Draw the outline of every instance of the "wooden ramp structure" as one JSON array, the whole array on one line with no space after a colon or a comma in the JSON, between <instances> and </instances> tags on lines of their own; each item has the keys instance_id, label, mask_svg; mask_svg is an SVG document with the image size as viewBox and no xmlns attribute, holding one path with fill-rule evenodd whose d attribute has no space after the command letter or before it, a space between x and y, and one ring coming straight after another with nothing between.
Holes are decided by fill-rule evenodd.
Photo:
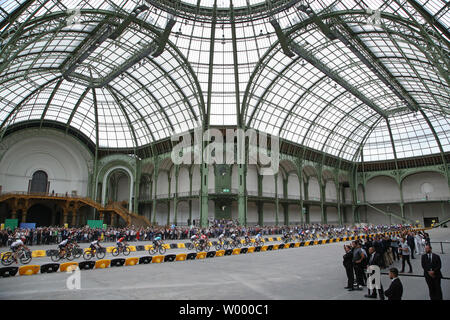
<instances>
[{"instance_id":1,"label":"wooden ramp structure","mask_svg":"<svg viewBox=\"0 0 450 320\"><path fill-rule=\"evenodd\" d=\"M27 212L29 208L40 201L45 200L51 201L59 205L63 211L63 224L68 223L67 218L70 212L72 215L72 225L74 225L78 209L84 206L88 206L96 209L99 213L101 221L106 213L108 213L121 217L125 222L127 226L145 227L151 225L150 221L145 217L132 212L125 208L119 203L110 203L104 206L90 198L73 195L53 193L39 193L17 192L0 193L0 203L6 202L12 210L12 219L16 218L18 210L22 211L22 222L26 222Z\"/></svg>"}]
</instances>

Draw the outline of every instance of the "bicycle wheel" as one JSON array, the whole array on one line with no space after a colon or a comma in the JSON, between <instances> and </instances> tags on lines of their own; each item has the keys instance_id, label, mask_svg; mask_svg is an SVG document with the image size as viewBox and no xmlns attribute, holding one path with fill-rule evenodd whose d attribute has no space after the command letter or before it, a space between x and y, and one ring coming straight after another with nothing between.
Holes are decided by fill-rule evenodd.
<instances>
[{"instance_id":1,"label":"bicycle wheel","mask_svg":"<svg viewBox=\"0 0 450 320\"><path fill-rule=\"evenodd\" d=\"M220 250L222 247L222 245L220 244L216 244L215 247L216 251Z\"/></svg>"},{"instance_id":2,"label":"bicycle wheel","mask_svg":"<svg viewBox=\"0 0 450 320\"><path fill-rule=\"evenodd\" d=\"M76 259L80 258L82 254L82 250L79 248L77 248L72 251L72 252L75 259Z\"/></svg>"},{"instance_id":3,"label":"bicycle wheel","mask_svg":"<svg viewBox=\"0 0 450 320\"><path fill-rule=\"evenodd\" d=\"M106 254L105 255L105 251L101 250L102 251L98 250L97 249L96 256L98 259L102 259L104 258Z\"/></svg>"},{"instance_id":4,"label":"bicycle wheel","mask_svg":"<svg viewBox=\"0 0 450 320\"><path fill-rule=\"evenodd\" d=\"M210 246L211 245L207 244L205 246L205 251L209 251L210 250Z\"/></svg>"},{"instance_id":5,"label":"bicycle wheel","mask_svg":"<svg viewBox=\"0 0 450 320\"><path fill-rule=\"evenodd\" d=\"M128 256L130 254L131 250L128 246L126 247L124 247L123 252L124 256Z\"/></svg>"},{"instance_id":6,"label":"bicycle wheel","mask_svg":"<svg viewBox=\"0 0 450 320\"><path fill-rule=\"evenodd\" d=\"M186 246L188 250L190 250L194 249L194 245L192 243L188 243L188 245Z\"/></svg>"},{"instance_id":7,"label":"bicycle wheel","mask_svg":"<svg viewBox=\"0 0 450 320\"><path fill-rule=\"evenodd\" d=\"M196 245L195 249L196 251L197 252L201 252L202 250L202 245Z\"/></svg>"},{"instance_id":8,"label":"bicycle wheel","mask_svg":"<svg viewBox=\"0 0 450 320\"><path fill-rule=\"evenodd\" d=\"M157 251L156 250L154 246L152 246L149 250L149 254L152 255L156 254Z\"/></svg>"},{"instance_id":9,"label":"bicycle wheel","mask_svg":"<svg viewBox=\"0 0 450 320\"><path fill-rule=\"evenodd\" d=\"M14 260L13 259L12 253L10 252L6 252L3 256L1 260L1 261L4 266L8 266L12 264Z\"/></svg>"},{"instance_id":10,"label":"bicycle wheel","mask_svg":"<svg viewBox=\"0 0 450 320\"><path fill-rule=\"evenodd\" d=\"M20 258L21 263L23 264L27 264L32 261L32 256L31 252L27 251L23 252Z\"/></svg>"},{"instance_id":11,"label":"bicycle wheel","mask_svg":"<svg viewBox=\"0 0 450 320\"><path fill-rule=\"evenodd\" d=\"M159 252L160 254L164 254L166 251L166 249L162 244L159 248Z\"/></svg>"},{"instance_id":12,"label":"bicycle wheel","mask_svg":"<svg viewBox=\"0 0 450 320\"><path fill-rule=\"evenodd\" d=\"M119 250L116 246L115 248L113 248L112 252L111 252L113 256L118 256L119 254Z\"/></svg>"},{"instance_id":13,"label":"bicycle wheel","mask_svg":"<svg viewBox=\"0 0 450 320\"><path fill-rule=\"evenodd\" d=\"M65 254L65 258L69 261L73 260L74 258L73 251L69 251Z\"/></svg>"},{"instance_id":14,"label":"bicycle wheel","mask_svg":"<svg viewBox=\"0 0 450 320\"><path fill-rule=\"evenodd\" d=\"M61 258L59 252L59 251L54 254L50 256L50 257L53 262L56 262L60 260Z\"/></svg>"},{"instance_id":15,"label":"bicycle wheel","mask_svg":"<svg viewBox=\"0 0 450 320\"><path fill-rule=\"evenodd\" d=\"M90 260L93 256L92 252L89 250L85 252L84 251L83 258L86 260Z\"/></svg>"}]
</instances>

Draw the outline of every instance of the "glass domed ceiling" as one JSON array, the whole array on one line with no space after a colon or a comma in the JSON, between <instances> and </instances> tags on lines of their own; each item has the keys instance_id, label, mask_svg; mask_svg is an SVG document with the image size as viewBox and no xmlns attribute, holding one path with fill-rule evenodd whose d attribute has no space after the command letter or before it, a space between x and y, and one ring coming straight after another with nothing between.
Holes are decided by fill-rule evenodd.
<instances>
[{"instance_id":1,"label":"glass domed ceiling","mask_svg":"<svg viewBox=\"0 0 450 320\"><path fill-rule=\"evenodd\" d=\"M0 0L1 53L0 58L0 122L2 131L17 123L33 121L43 125L48 121L55 121L82 132L101 148L140 147L202 125L219 126L244 126L260 130L313 149L351 161L374 161L425 155L450 151L449 132L449 44L450 8L444 0L307 0L180 0L114 1L48 0L24 1ZM165 49L157 55L146 54L161 42ZM278 24L285 40L280 42L273 20ZM165 28L169 31L166 44L163 40Z\"/></svg>"}]
</instances>

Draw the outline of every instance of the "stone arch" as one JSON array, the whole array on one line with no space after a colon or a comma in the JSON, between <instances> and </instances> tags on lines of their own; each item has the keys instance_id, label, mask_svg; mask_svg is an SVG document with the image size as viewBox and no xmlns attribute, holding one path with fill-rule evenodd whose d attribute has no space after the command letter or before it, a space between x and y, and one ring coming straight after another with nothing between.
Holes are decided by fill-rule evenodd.
<instances>
[{"instance_id":1,"label":"stone arch","mask_svg":"<svg viewBox=\"0 0 450 320\"><path fill-rule=\"evenodd\" d=\"M421 171L419 172L415 172L408 175L404 176L401 182L402 184L403 197L405 202L419 200L445 200L450 198L450 192L447 179L441 172L435 171Z\"/></svg>"},{"instance_id":2,"label":"stone arch","mask_svg":"<svg viewBox=\"0 0 450 320\"><path fill-rule=\"evenodd\" d=\"M121 170L125 171L128 175L130 180L129 204L129 210L132 211L132 199L134 195L134 176L129 168L125 166L121 165L117 165L112 167L108 170L106 172L104 175L102 185L102 204L105 205L106 203L106 188L108 179L110 175L110 174L116 170Z\"/></svg>"},{"instance_id":3,"label":"stone arch","mask_svg":"<svg viewBox=\"0 0 450 320\"><path fill-rule=\"evenodd\" d=\"M393 177L386 175L378 175L371 178L367 181L365 185L365 189L366 201L370 203L395 202L400 202L401 199L400 194L400 190L399 186L397 182Z\"/></svg>"}]
</instances>

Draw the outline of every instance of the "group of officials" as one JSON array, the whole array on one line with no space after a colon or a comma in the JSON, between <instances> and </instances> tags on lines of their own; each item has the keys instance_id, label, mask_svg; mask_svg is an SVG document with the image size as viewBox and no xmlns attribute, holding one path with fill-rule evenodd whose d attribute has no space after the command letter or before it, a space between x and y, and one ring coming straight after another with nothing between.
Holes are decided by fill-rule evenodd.
<instances>
[{"instance_id":1,"label":"group of officials","mask_svg":"<svg viewBox=\"0 0 450 320\"><path fill-rule=\"evenodd\" d=\"M402 270L399 272L398 268L393 267L389 269L389 275L391 282L388 289L384 291L381 280L375 288L370 282L368 285L368 280L375 280L370 277L371 271L375 268L369 266L377 266L380 270L388 267L392 262L389 257L391 257L392 249L383 249L382 242L376 240L365 243L364 248L360 240L353 241L351 245L344 245L345 253L343 257L343 262L346 272L348 280L346 289L350 291L357 290L363 290L364 285L368 287L368 294L365 295L366 298L377 298L378 295L382 301L385 297L389 300L401 300L403 293L403 286L398 273L404 273L405 262L409 263L409 273L413 273L409 258L415 259L413 255L414 250L408 244L406 236L401 239L398 247L399 253L402 257ZM441 260L438 254L432 253L432 247L428 240L424 247L424 252L421 258L421 263L424 273L425 280L429 289L429 295L431 300L443 300L441 285L442 274L440 270L441 268Z\"/></svg>"}]
</instances>

